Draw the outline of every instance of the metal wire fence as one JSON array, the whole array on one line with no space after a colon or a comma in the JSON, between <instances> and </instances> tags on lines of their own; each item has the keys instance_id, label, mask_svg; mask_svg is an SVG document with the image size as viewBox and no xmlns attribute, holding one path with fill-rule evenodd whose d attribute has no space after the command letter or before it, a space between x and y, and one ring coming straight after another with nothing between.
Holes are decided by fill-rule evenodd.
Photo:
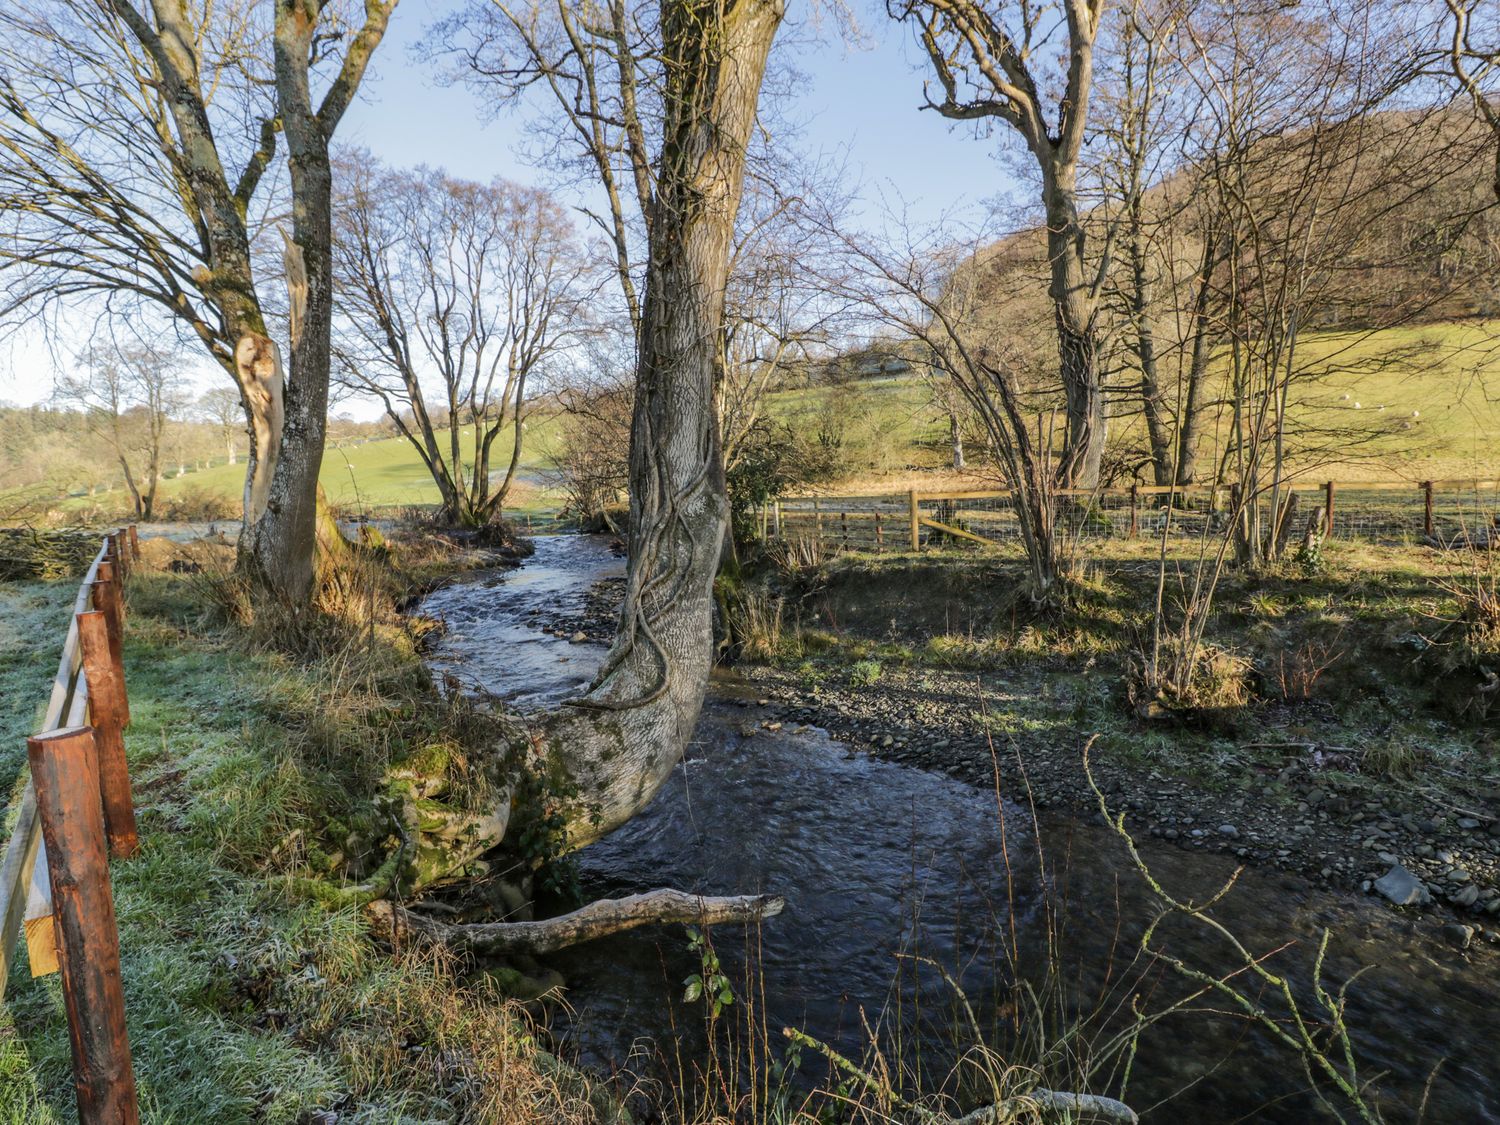
<instances>
[{"instance_id":1,"label":"metal wire fence","mask_svg":"<svg viewBox=\"0 0 1500 1125\"><path fill-rule=\"evenodd\" d=\"M1021 532L1014 493L1005 491L911 492L880 495L786 497L767 504L760 515L764 537L781 541L812 540L825 550L902 551L949 545L1001 545L1019 540ZM1445 546L1463 542L1500 544L1500 481L1295 482L1277 489L1278 523L1288 524L1290 533L1401 546L1424 542ZM1270 488L1245 501L1237 486L1143 487L1061 491L1056 494L1058 531L1079 541L1168 536L1193 540L1227 531L1233 511L1256 504L1269 527L1273 497Z\"/></svg>"}]
</instances>

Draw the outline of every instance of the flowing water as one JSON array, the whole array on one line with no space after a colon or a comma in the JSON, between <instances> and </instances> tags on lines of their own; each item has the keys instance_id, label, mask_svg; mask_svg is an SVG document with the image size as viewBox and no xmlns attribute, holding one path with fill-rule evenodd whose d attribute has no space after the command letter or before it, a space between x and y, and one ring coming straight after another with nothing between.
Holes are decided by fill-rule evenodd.
<instances>
[{"instance_id":1,"label":"flowing water","mask_svg":"<svg viewBox=\"0 0 1500 1125\"><path fill-rule=\"evenodd\" d=\"M669 886L710 893L774 891L788 900L784 914L747 933L725 926L713 936L726 971L778 1045L785 1025L858 1053L872 1029L886 1047L940 1075L953 1043L970 1037L949 983L912 953L944 965L974 1005L983 1036L1008 1047L1016 978L1054 982L1071 1015L1090 1015L1099 1028L1119 1028L1132 1000L1155 1012L1188 991L1174 973L1132 957L1155 901L1116 836L1100 825L1044 816L1036 823L1019 806L953 780L853 753L814 728L767 729L767 715L734 679L717 679L686 757L651 805L617 833L579 854L581 877L588 897ZM1414 1120L1426 1091L1426 1121L1500 1121L1500 988L1490 959L1470 959L1436 940L1434 920L1408 921L1367 900L1318 891L1274 873L1247 871L1213 915L1259 956L1281 949L1268 964L1298 980L1303 1002L1318 937L1331 930L1325 976L1335 985L1357 972L1348 1012L1364 1079L1379 1077L1389 1120ZM432 659L436 669L531 708L557 700L586 682L605 650L544 634L538 618L580 610L589 585L623 566L597 539L557 537L537 540L537 555L518 571L444 588L427 599L423 611L445 616L451 629ZM1305 1121L1326 1119L1295 1056L1240 1019L1223 1014L1224 1000L1206 997L1144 1031L1125 1095L1147 1121ZM643 1043L655 1044L656 1058L705 1049L703 1005L681 1003L682 982L699 964L676 927L616 935L551 958L569 982L570 1014L560 1013L555 1025L585 1060L604 1066L641 1065ZM1161 883L1182 897L1207 894L1233 870L1223 857L1143 844L1142 856ZM1217 973L1237 967L1223 938L1175 920L1163 930L1162 945L1185 962Z\"/></svg>"}]
</instances>

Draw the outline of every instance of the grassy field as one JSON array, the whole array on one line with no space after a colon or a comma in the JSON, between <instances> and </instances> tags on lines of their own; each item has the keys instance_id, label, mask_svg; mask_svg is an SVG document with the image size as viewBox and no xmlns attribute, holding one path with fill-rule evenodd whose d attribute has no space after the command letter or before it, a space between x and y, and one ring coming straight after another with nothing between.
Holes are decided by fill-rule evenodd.
<instances>
[{"instance_id":1,"label":"grassy field","mask_svg":"<svg viewBox=\"0 0 1500 1125\"><path fill-rule=\"evenodd\" d=\"M398 437L326 449L320 478L330 502L347 510L436 505L438 492L428 471L407 439ZM528 438L509 510L519 515L554 510L561 501L545 480L559 439L558 419L550 416L528 426ZM220 464L165 480L159 488L159 501L164 504L194 493L210 495L237 506L244 487L244 464ZM510 452L509 430L497 440L491 457L499 462L497 471L503 472ZM74 509L101 504L105 496L74 498L67 506ZM466 458L472 458L472 441L466 443Z\"/></svg>"},{"instance_id":2,"label":"grassy field","mask_svg":"<svg viewBox=\"0 0 1500 1125\"><path fill-rule=\"evenodd\" d=\"M1304 333L1295 364L1298 374L1292 390L1292 465L1303 474L1342 481L1489 478L1500 468L1492 437L1500 431L1500 323L1472 322L1364 332ZM824 426L838 431L846 458L848 477L827 490L846 494L984 484L983 472L954 473L950 466L946 420L920 379L884 377L841 388L812 388L781 392L771 404L771 415L807 433ZM1115 449L1145 447L1144 424L1127 399L1119 397L1109 437ZM1228 409L1209 406L1200 457L1210 464L1229 437ZM1052 424L1060 435L1063 422L1060 414Z\"/></svg>"},{"instance_id":3,"label":"grassy field","mask_svg":"<svg viewBox=\"0 0 1500 1125\"><path fill-rule=\"evenodd\" d=\"M442 706L419 692L417 658L398 636L321 661L296 662L254 646L213 620L202 580L144 569L131 581L124 654L133 720L125 738L140 825L141 851L112 865L129 1031L144 1121L155 1123L247 1123L485 1121L588 1120L577 1078L537 1048L522 1012L485 972L466 973L448 958L410 946L393 954L372 941L353 896L342 896L311 842L362 775L444 733L435 718ZM77 578L57 582L0 584L0 791L11 810L24 775L24 736L34 731L56 663ZM67 1028L58 976L33 980L17 965L0 1012L0 1125L57 1125L76 1120Z\"/></svg>"},{"instance_id":4,"label":"grassy field","mask_svg":"<svg viewBox=\"0 0 1500 1125\"><path fill-rule=\"evenodd\" d=\"M1488 321L1364 332L1304 334L1296 367L1302 372L1293 390L1294 445L1311 449L1291 458L1305 476L1346 481L1488 478L1500 471L1492 436L1500 431L1500 324ZM788 389L773 394L766 413L810 439L833 441L844 473L818 490L846 494L898 492L907 488L994 487L973 447L970 472L952 471L946 418L921 378L884 376L843 385ZM349 511L435 505L437 488L406 439L390 438L326 451L321 479L331 502ZM523 516L556 510L562 499L547 477L560 443L562 419L552 415L531 425L520 474L509 510ZM236 503L243 487L243 466L222 464L164 481L159 494L163 503L197 493ZM1122 398L1110 430L1115 448L1143 446L1143 423ZM1229 435L1228 411L1211 406L1201 456L1210 463ZM100 504L103 497L70 500L72 511ZM509 448L504 436L495 448Z\"/></svg>"}]
</instances>

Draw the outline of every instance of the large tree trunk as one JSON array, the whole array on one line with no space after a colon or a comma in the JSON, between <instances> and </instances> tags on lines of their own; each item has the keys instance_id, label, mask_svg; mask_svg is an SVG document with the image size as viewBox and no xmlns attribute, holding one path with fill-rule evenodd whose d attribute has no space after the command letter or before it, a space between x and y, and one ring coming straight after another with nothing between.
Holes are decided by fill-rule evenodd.
<instances>
[{"instance_id":1,"label":"large tree trunk","mask_svg":"<svg viewBox=\"0 0 1500 1125\"><path fill-rule=\"evenodd\" d=\"M1141 233L1142 221L1138 206L1133 209L1129 247L1132 286L1131 307L1134 348L1141 373L1141 395L1153 469L1153 483L1159 487L1173 483L1174 455L1170 421L1160 383L1156 348L1151 276L1147 253Z\"/></svg>"},{"instance_id":2,"label":"large tree trunk","mask_svg":"<svg viewBox=\"0 0 1500 1125\"><path fill-rule=\"evenodd\" d=\"M1104 387L1098 364L1096 319L1097 305L1084 259L1084 235L1075 200L1074 169L1063 166L1046 175L1044 194L1047 211L1047 238L1051 280L1049 290L1054 308L1059 350L1059 368L1065 396L1068 427L1057 474L1062 487L1091 488L1098 484L1102 467L1107 422Z\"/></svg>"},{"instance_id":3,"label":"large tree trunk","mask_svg":"<svg viewBox=\"0 0 1500 1125\"><path fill-rule=\"evenodd\" d=\"M662 0L662 57L669 61L664 96L663 145L648 239L649 256L639 344L631 450L631 515L626 590L613 648L590 689L496 750L503 792L489 811L446 813L394 774L394 791L406 788L406 821L415 830L404 888L416 889L484 868L481 856L503 841L509 826L514 788L522 783L511 755L522 750L562 809L560 850L576 849L618 828L652 799L679 760L699 716L712 660L712 586L727 525L727 504L717 432L714 391L720 372L724 292L748 143L770 46L783 14L782 0ZM754 916L763 916L771 900L757 901Z\"/></svg>"},{"instance_id":4,"label":"large tree trunk","mask_svg":"<svg viewBox=\"0 0 1500 1125\"><path fill-rule=\"evenodd\" d=\"M328 151L329 135L312 104L307 61L318 24L317 14L293 0L276 0L292 10L277 15L274 37L278 99L288 151L292 198L292 235L286 246L291 312L291 344L278 454L265 487L264 506L241 540L241 557L254 577L294 608L308 604L313 587L319 504L318 479L323 456L331 359L332 288L331 267L331 220L332 174Z\"/></svg>"},{"instance_id":5,"label":"large tree trunk","mask_svg":"<svg viewBox=\"0 0 1500 1125\"><path fill-rule=\"evenodd\" d=\"M553 765L579 792L567 826L569 846L579 846L622 825L651 799L676 765L698 718L712 662L712 588L727 523L727 503L715 421L714 390L722 361L720 340L730 248L743 180L745 156L769 49L784 12L781 0L663 0L661 23L668 70L664 140L649 241L649 262L639 350L631 452L631 518L626 593L614 647L588 696L565 708L548 723L545 744Z\"/></svg>"}]
</instances>

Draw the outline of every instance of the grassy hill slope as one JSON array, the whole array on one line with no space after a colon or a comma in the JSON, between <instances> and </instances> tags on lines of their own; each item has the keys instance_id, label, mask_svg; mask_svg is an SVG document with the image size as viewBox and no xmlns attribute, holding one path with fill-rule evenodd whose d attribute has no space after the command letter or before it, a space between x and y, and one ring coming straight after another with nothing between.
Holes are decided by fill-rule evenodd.
<instances>
[{"instance_id":1,"label":"grassy hill slope","mask_svg":"<svg viewBox=\"0 0 1500 1125\"><path fill-rule=\"evenodd\" d=\"M1298 367L1308 372L1292 393L1294 428L1316 451L1293 456L1294 468L1318 479L1358 480L1488 478L1500 473L1500 322L1471 321L1364 333L1313 332L1303 336ZM844 384L782 390L771 397L766 413L810 438L833 443L844 473L818 490L848 493L991 486L980 449L970 446L970 472L952 471L947 421L927 385L917 376L883 376ZM434 505L438 493L419 457L404 438L392 438L327 450L321 478L330 501L348 510ZM560 446L562 420L554 415L532 423L510 510L518 516L555 510L562 500L546 474ZM159 492L163 503L196 493L237 505L243 486L243 465L222 464L164 481ZM1117 450L1144 447L1143 423L1127 398L1119 396L1111 426L1111 445ZM1229 433L1228 409L1210 407L1202 453L1205 467L1215 459ZM102 497L74 499L74 510L102 503ZM508 439L502 436L495 448L508 451ZM1054 433L1062 434L1062 418L1057 416Z\"/></svg>"}]
</instances>

